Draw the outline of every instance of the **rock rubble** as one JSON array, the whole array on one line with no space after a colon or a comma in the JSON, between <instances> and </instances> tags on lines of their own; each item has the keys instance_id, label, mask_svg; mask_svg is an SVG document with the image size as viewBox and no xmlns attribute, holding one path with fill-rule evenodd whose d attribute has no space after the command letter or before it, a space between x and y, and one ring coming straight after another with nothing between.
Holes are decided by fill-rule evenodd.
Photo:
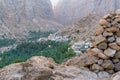
<instances>
[{"instance_id":1,"label":"rock rubble","mask_svg":"<svg viewBox=\"0 0 120 80\"><path fill-rule=\"evenodd\" d=\"M64 64L70 66L74 66L72 65L79 67L85 67L94 72L98 73L102 71L108 72L108 73L112 74L116 72L120 71L120 15L117 11L117 13L113 13L105 15L103 18L104 19L100 19L99 24L100 25L96 31L94 36L92 36L92 41L90 45L90 48L87 49L86 53L82 54L79 55L79 57L75 57L72 59L71 59L64 63Z\"/></svg>"},{"instance_id":2,"label":"rock rubble","mask_svg":"<svg viewBox=\"0 0 120 80\"><path fill-rule=\"evenodd\" d=\"M95 36L92 37L92 42L89 49L87 50L87 54L89 54L94 55L92 56L99 58L96 60L97 62L86 66L91 70L95 72L104 71L105 71L109 73L112 73L120 71L120 14L118 10L116 13L114 13L108 14L103 17L103 19L100 19L99 23L100 27L99 26L95 33Z\"/></svg>"}]
</instances>

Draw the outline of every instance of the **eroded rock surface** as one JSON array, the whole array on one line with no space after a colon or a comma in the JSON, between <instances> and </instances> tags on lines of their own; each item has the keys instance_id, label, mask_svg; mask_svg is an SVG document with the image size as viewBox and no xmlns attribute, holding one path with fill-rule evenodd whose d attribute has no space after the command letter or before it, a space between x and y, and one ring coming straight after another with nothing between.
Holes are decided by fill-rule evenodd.
<instances>
[{"instance_id":1,"label":"eroded rock surface","mask_svg":"<svg viewBox=\"0 0 120 80\"><path fill-rule=\"evenodd\" d=\"M89 69L72 66L69 66L57 64L50 58L47 58L39 56L34 56L36 57L33 57L29 59L25 62L12 64L1 69L0 70L0 80L109 80L107 79L111 76L106 72L102 72L98 74L95 73L88 70Z\"/></svg>"}]
</instances>

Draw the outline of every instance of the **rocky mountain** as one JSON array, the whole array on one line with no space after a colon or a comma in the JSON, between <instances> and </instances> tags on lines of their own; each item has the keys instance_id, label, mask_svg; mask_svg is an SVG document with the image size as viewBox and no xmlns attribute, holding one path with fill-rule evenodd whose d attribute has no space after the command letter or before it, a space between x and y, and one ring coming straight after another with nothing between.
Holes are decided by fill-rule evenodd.
<instances>
[{"instance_id":1,"label":"rocky mountain","mask_svg":"<svg viewBox=\"0 0 120 80\"><path fill-rule=\"evenodd\" d=\"M96 29L99 25L98 24L98 20L100 17L95 14L89 14L88 16L84 17L81 19L79 19L79 20L68 25L67 25L55 33L55 35L62 36L70 36L72 39L72 43L80 41L84 41L89 38L90 40L90 37L94 34Z\"/></svg>"},{"instance_id":2,"label":"rocky mountain","mask_svg":"<svg viewBox=\"0 0 120 80\"><path fill-rule=\"evenodd\" d=\"M54 31L61 27L61 24L59 24L53 20L54 16L51 3L50 0L34 0L36 1L32 0L0 0L0 34L1 36L5 36L15 38L17 37L20 38L24 36L26 36L29 31L39 31L37 30L44 31Z\"/></svg>"},{"instance_id":3,"label":"rocky mountain","mask_svg":"<svg viewBox=\"0 0 120 80\"><path fill-rule=\"evenodd\" d=\"M110 1L104 0L88 0L90 1L86 0L60 0L59 4L57 5L54 11L55 11L56 18L59 19L57 20L64 24L67 24L71 22L80 19L78 18L82 18L90 14L95 13L100 16L102 16L107 13L110 12L112 12L119 8L120 8L120 1L118 0L108 0Z\"/></svg>"}]
</instances>

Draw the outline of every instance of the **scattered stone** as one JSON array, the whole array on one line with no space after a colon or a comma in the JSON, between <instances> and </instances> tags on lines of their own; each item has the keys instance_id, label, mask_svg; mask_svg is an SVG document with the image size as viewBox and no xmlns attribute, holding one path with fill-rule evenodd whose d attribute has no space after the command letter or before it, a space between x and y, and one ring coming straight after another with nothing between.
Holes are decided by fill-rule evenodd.
<instances>
[{"instance_id":1,"label":"scattered stone","mask_svg":"<svg viewBox=\"0 0 120 80\"><path fill-rule=\"evenodd\" d=\"M115 32L119 32L119 28L113 27L109 27L111 28L106 28L107 33L108 32L113 32L111 33Z\"/></svg>"},{"instance_id":2,"label":"scattered stone","mask_svg":"<svg viewBox=\"0 0 120 80\"><path fill-rule=\"evenodd\" d=\"M109 74L113 74L114 72L114 70L107 70L107 71Z\"/></svg>"},{"instance_id":3,"label":"scattered stone","mask_svg":"<svg viewBox=\"0 0 120 80\"><path fill-rule=\"evenodd\" d=\"M112 61L114 64L119 62L119 59L112 59Z\"/></svg>"},{"instance_id":4,"label":"scattered stone","mask_svg":"<svg viewBox=\"0 0 120 80\"><path fill-rule=\"evenodd\" d=\"M116 63L115 66L115 71L120 71L120 62L118 63Z\"/></svg>"},{"instance_id":5,"label":"scattered stone","mask_svg":"<svg viewBox=\"0 0 120 80\"><path fill-rule=\"evenodd\" d=\"M103 27L99 27L96 31L96 33L94 34L98 35L102 34L104 32L104 28Z\"/></svg>"},{"instance_id":6,"label":"scattered stone","mask_svg":"<svg viewBox=\"0 0 120 80\"><path fill-rule=\"evenodd\" d=\"M98 75L101 79L99 80L103 80L103 78L107 78L104 80L106 80L110 78L110 74L104 71L100 71L98 74Z\"/></svg>"},{"instance_id":7,"label":"scattered stone","mask_svg":"<svg viewBox=\"0 0 120 80\"><path fill-rule=\"evenodd\" d=\"M115 42L116 38L113 36L109 37L107 39L108 42Z\"/></svg>"},{"instance_id":8,"label":"scattered stone","mask_svg":"<svg viewBox=\"0 0 120 80\"><path fill-rule=\"evenodd\" d=\"M115 43L111 43L110 42L109 47L115 50L120 50L120 47Z\"/></svg>"},{"instance_id":9,"label":"scattered stone","mask_svg":"<svg viewBox=\"0 0 120 80\"><path fill-rule=\"evenodd\" d=\"M120 47L120 37L117 37L116 42Z\"/></svg>"},{"instance_id":10,"label":"scattered stone","mask_svg":"<svg viewBox=\"0 0 120 80\"><path fill-rule=\"evenodd\" d=\"M103 70L103 66L102 68L101 66L97 64L93 64L91 69L94 71L96 70L100 71Z\"/></svg>"},{"instance_id":11,"label":"scattered stone","mask_svg":"<svg viewBox=\"0 0 120 80\"><path fill-rule=\"evenodd\" d=\"M112 21L111 25L115 27L115 28L118 27L119 23L118 25L118 21L117 23L114 19L114 21ZM118 30L119 30L119 29L118 28Z\"/></svg>"},{"instance_id":12,"label":"scattered stone","mask_svg":"<svg viewBox=\"0 0 120 80\"><path fill-rule=\"evenodd\" d=\"M102 66L104 69L109 70L114 69L114 65L111 60L104 60Z\"/></svg>"},{"instance_id":13,"label":"scattered stone","mask_svg":"<svg viewBox=\"0 0 120 80\"><path fill-rule=\"evenodd\" d=\"M98 56L99 58L104 59L108 59L109 57L102 53L99 53Z\"/></svg>"},{"instance_id":14,"label":"scattered stone","mask_svg":"<svg viewBox=\"0 0 120 80\"><path fill-rule=\"evenodd\" d=\"M107 49L107 44L108 43L104 42L102 43L101 43L97 46L99 50L100 49L103 50Z\"/></svg>"},{"instance_id":15,"label":"scattered stone","mask_svg":"<svg viewBox=\"0 0 120 80\"><path fill-rule=\"evenodd\" d=\"M114 57L114 56L116 52L117 51L109 48L105 50L104 53L106 56L110 57Z\"/></svg>"},{"instance_id":16,"label":"scattered stone","mask_svg":"<svg viewBox=\"0 0 120 80\"><path fill-rule=\"evenodd\" d=\"M101 36L103 35L99 35L95 37L95 43L96 45L102 42L105 42L106 41L105 37Z\"/></svg>"},{"instance_id":17,"label":"scattered stone","mask_svg":"<svg viewBox=\"0 0 120 80\"><path fill-rule=\"evenodd\" d=\"M120 23L120 17L119 17L114 20L115 21L119 23Z\"/></svg>"},{"instance_id":18,"label":"scattered stone","mask_svg":"<svg viewBox=\"0 0 120 80\"><path fill-rule=\"evenodd\" d=\"M116 36L119 37L120 37L120 31L118 32L116 32Z\"/></svg>"},{"instance_id":19,"label":"scattered stone","mask_svg":"<svg viewBox=\"0 0 120 80\"><path fill-rule=\"evenodd\" d=\"M111 17L111 15L109 14L106 15L102 18L106 19L110 19Z\"/></svg>"},{"instance_id":20,"label":"scattered stone","mask_svg":"<svg viewBox=\"0 0 120 80\"><path fill-rule=\"evenodd\" d=\"M97 48L92 48L94 49L89 49L88 48L87 53L89 53L93 55L99 55L97 54L102 53L100 52L102 51Z\"/></svg>"},{"instance_id":21,"label":"scattered stone","mask_svg":"<svg viewBox=\"0 0 120 80\"><path fill-rule=\"evenodd\" d=\"M98 59L98 63L100 66L103 62L103 60L101 58L99 61Z\"/></svg>"},{"instance_id":22,"label":"scattered stone","mask_svg":"<svg viewBox=\"0 0 120 80\"><path fill-rule=\"evenodd\" d=\"M65 65L70 66L74 66L72 65L80 67L86 67L91 65L97 63L98 59L98 58L88 53L85 53L79 56L74 57L74 59L69 59L66 63L65 61Z\"/></svg>"},{"instance_id":23,"label":"scattered stone","mask_svg":"<svg viewBox=\"0 0 120 80\"><path fill-rule=\"evenodd\" d=\"M104 19L100 19L99 23L101 26L105 26L109 23Z\"/></svg>"},{"instance_id":24,"label":"scattered stone","mask_svg":"<svg viewBox=\"0 0 120 80\"><path fill-rule=\"evenodd\" d=\"M94 42L89 44L91 45L90 46L91 48L96 47L96 43Z\"/></svg>"},{"instance_id":25,"label":"scattered stone","mask_svg":"<svg viewBox=\"0 0 120 80\"><path fill-rule=\"evenodd\" d=\"M104 30L103 35L104 37L108 37L113 36L113 33L105 31Z\"/></svg>"},{"instance_id":26,"label":"scattered stone","mask_svg":"<svg viewBox=\"0 0 120 80\"><path fill-rule=\"evenodd\" d=\"M120 57L120 51L119 51L117 52L116 53L114 57L116 58L114 59L119 59Z\"/></svg>"}]
</instances>

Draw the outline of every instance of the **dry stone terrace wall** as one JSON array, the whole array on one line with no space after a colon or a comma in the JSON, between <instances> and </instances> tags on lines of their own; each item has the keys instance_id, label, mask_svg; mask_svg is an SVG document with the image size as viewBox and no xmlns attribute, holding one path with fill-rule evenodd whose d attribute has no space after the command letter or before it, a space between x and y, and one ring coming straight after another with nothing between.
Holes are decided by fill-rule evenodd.
<instances>
[{"instance_id":1,"label":"dry stone terrace wall","mask_svg":"<svg viewBox=\"0 0 120 80\"><path fill-rule=\"evenodd\" d=\"M97 27L99 28L96 30L95 36L92 37L92 42L90 46L91 48L90 47L87 51L87 53L92 55L96 57L97 57L96 62L92 64L91 64L87 66L91 69L90 70L97 72L102 71L106 71L110 73L114 73L115 72L120 71L120 10L117 10L116 13L108 14L103 17L103 19L100 19L99 23L101 27Z\"/></svg>"},{"instance_id":2,"label":"dry stone terrace wall","mask_svg":"<svg viewBox=\"0 0 120 80\"><path fill-rule=\"evenodd\" d=\"M116 72L120 71L120 10L119 10L117 11L115 12L117 13L108 14L103 17L103 19L100 19L99 23L100 25L96 31L95 35L92 38L92 43L90 44L90 48L88 48L86 53L82 54L80 54L80 55L68 60L68 61L64 63L65 65L70 66L74 66L72 65L79 67L85 67L89 69L94 72L98 73L102 71L108 72L108 73L112 74Z\"/></svg>"}]
</instances>

